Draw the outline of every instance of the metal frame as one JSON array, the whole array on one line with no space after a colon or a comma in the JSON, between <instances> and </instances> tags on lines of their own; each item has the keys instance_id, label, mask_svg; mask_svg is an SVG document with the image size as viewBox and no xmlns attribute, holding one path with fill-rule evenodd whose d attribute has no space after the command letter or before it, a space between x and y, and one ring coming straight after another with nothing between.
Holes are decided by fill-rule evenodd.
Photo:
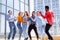
<instances>
[{"instance_id":1,"label":"metal frame","mask_svg":"<svg viewBox=\"0 0 60 40\"><path fill-rule=\"evenodd\" d=\"M12 9L13 9L13 13L14 13L14 10L17 10L15 11L20 11L21 10L20 6L21 8L20 3L24 3L24 12L25 10L25 5L29 6L28 7L29 14L30 12L30 7L29 9L30 5L30 4L29 0L27 5L24 0L24 2L23 2L19 0L19 10L16 9L14 9L14 1L16 0L13 0L13 8L12 7L8 6L7 5L7 0L6 1L6 5L1 3L0 4L6 6L5 10L5 14L4 13L0 13L1 14L3 15L7 14L7 7L11 8ZM6 32L7 27L6 29L6 15L5 18L5 34L4 32L5 36L5 40L6 40L7 36L6 38L7 34L6 36L7 33Z\"/></svg>"},{"instance_id":2,"label":"metal frame","mask_svg":"<svg viewBox=\"0 0 60 40\"><path fill-rule=\"evenodd\" d=\"M5 32L4 33L5 35L4 36L5 36L5 40L6 40L6 29L5 29ZM5 16L5 13L2 13L0 12L0 15L4 15ZM5 20L5 28L6 28L6 20ZM5 18L5 19L7 19Z\"/></svg>"}]
</instances>

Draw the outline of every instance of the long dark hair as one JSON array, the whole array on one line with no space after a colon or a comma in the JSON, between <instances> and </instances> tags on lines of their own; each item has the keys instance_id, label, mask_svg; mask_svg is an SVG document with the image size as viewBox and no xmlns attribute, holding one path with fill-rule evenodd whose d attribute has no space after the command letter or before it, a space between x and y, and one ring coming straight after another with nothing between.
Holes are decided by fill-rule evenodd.
<instances>
[{"instance_id":1,"label":"long dark hair","mask_svg":"<svg viewBox=\"0 0 60 40\"><path fill-rule=\"evenodd\" d=\"M35 14L35 11L33 11L32 14L32 16L35 16L33 14Z\"/></svg>"},{"instance_id":2,"label":"long dark hair","mask_svg":"<svg viewBox=\"0 0 60 40\"><path fill-rule=\"evenodd\" d=\"M29 16L28 12L26 11L25 11L23 18L25 15L26 12L27 17L28 16Z\"/></svg>"}]
</instances>

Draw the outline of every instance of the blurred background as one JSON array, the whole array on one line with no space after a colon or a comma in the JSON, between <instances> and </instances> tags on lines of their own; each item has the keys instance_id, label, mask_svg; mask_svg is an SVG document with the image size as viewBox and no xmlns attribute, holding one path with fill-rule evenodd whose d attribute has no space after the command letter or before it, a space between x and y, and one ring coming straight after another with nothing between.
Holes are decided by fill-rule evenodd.
<instances>
[{"instance_id":1,"label":"blurred background","mask_svg":"<svg viewBox=\"0 0 60 40\"><path fill-rule=\"evenodd\" d=\"M58 35L59 37L60 33L60 0L0 0L0 39L1 40L1 38L4 38L4 40L6 39L8 34L10 30L9 29L9 25L5 18L5 14L9 13L8 12L8 10L12 10L15 17L16 17L18 12L20 11L25 12L23 11L28 11L31 16L32 11L38 11L38 10L42 12L44 15L45 13L45 5L47 5L51 8L49 9L53 11L55 16L54 20L55 22L53 26L50 30L51 35ZM17 32L16 36L18 36L18 29ZM33 36L34 33L35 32L31 33Z\"/></svg>"}]
</instances>

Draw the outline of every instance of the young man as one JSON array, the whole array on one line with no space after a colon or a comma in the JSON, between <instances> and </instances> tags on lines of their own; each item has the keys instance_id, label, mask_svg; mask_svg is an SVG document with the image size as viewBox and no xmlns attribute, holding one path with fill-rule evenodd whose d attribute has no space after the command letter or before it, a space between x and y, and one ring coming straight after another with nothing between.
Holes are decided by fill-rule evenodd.
<instances>
[{"instance_id":1,"label":"young man","mask_svg":"<svg viewBox=\"0 0 60 40\"><path fill-rule=\"evenodd\" d=\"M41 16L47 20L46 27L45 28L45 32L47 35L49 40L53 40L52 36L50 35L49 30L53 24L54 22L53 23L54 13L53 12L49 10L49 6L45 6L45 10L46 12L44 17L41 13Z\"/></svg>"},{"instance_id":2,"label":"young man","mask_svg":"<svg viewBox=\"0 0 60 40\"><path fill-rule=\"evenodd\" d=\"M32 12L32 16L33 17L29 18L30 24L28 30L28 35L30 39L31 40L32 40L31 33L30 35L32 28L35 32L37 37L37 40L38 40L39 36L38 35L36 24L35 17L35 11Z\"/></svg>"},{"instance_id":3,"label":"young man","mask_svg":"<svg viewBox=\"0 0 60 40\"><path fill-rule=\"evenodd\" d=\"M9 14L6 15L6 19L8 20L10 31L8 36L8 40L10 40L11 35L12 36L12 40L14 40L15 34L16 34L16 30L15 23L14 24L15 19L13 15L11 10L8 11ZM13 32L13 36L12 34ZM8 30L9 30L9 29L8 28Z\"/></svg>"}]
</instances>

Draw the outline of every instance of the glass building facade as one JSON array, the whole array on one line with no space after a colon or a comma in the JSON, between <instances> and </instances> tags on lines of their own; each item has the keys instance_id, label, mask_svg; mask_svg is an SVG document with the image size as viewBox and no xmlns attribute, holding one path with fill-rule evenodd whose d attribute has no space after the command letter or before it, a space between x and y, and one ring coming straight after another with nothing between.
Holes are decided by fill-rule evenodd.
<instances>
[{"instance_id":1,"label":"glass building facade","mask_svg":"<svg viewBox=\"0 0 60 40\"><path fill-rule=\"evenodd\" d=\"M53 26L50 31L52 35L60 35L60 30L59 32L60 28L60 0L0 0L0 35L4 35L9 33L9 25L7 21L5 19L5 14L8 14L8 10L12 10L15 17L16 17L18 12L20 11L25 12L23 11L28 11L31 16L32 11L42 11L43 14L45 14L45 5L47 5L51 8L49 9L53 11L55 16L54 21L55 19L55 24ZM17 32L17 34L18 34L18 33Z\"/></svg>"},{"instance_id":2,"label":"glass building facade","mask_svg":"<svg viewBox=\"0 0 60 40\"><path fill-rule=\"evenodd\" d=\"M41 11L43 14L45 14L45 6L49 6L50 10L52 10L54 12L54 16L56 17L54 19L55 20L55 23L51 29L50 32L51 32L51 34L53 34L53 35L60 35L60 31L59 30L60 30L60 0L35 0L35 3L34 3L34 9L36 11L38 10L38 11ZM58 31L59 31L59 32Z\"/></svg>"},{"instance_id":3,"label":"glass building facade","mask_svg":"<svg viewBox=\"0 0 60 40\"><path fill-rule=\"evenodd\" d=\"M18 12L21 11L21 12L28 11L30 15L33 10L34 10L34 0L33 1L31 0L0 0L0 36L3 35L4 36L8 35L8 34L10 30L9 25L7 20L6 22L5 15L6 14L8 14L8 10L12 10L15 17L17 17ZM32 4L33 6L33 7L31 6ZM18 34L18 33L17 32L17 34Z\"/></svg>"}]
</instances>

